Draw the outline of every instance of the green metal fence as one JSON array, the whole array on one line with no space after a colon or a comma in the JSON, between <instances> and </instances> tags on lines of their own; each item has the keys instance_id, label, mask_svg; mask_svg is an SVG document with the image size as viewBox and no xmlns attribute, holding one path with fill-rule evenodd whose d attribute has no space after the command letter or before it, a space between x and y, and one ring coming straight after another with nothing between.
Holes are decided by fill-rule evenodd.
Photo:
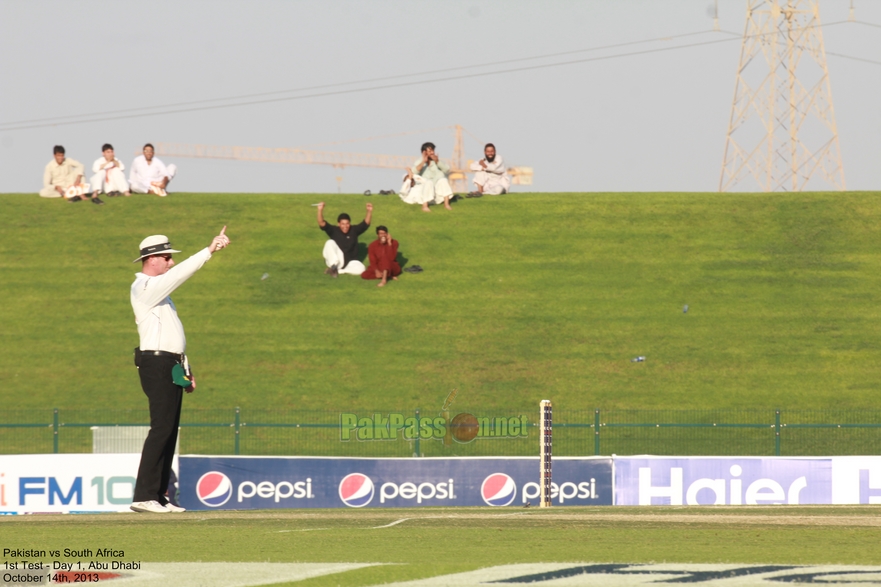
<instances>
[{"instance_id":1,"label":"green metal fence","mask_svg":"<svg viewBox=\"0 0 881 587\"><path fill-rule=\"evenodd\" d=\"M881 454L881 411L856 410L554 410L554 455L561 456L654 454L659 455L825 456ZM360 439L356 429L346 441L340 412L295 410L183 409L179 450L183 454L345 456L377 457L446 456L533 456L538 454L537 411L499 415L473 410L467 412L480 421L480 436L466 443L439 432L449 428L449 415L417 410L376 410L358 414L359 420L374 419L374 435L382 437L392 413L398 420L414 418L416 422L429 421L427 438L425 430L408 439L406 427L396 430L393 438ZM45 410L0 410L0 454L65 453L92 453L92 427L148 426L148 410L109 410L49 409Z\"/></svg>"}]
</instances>

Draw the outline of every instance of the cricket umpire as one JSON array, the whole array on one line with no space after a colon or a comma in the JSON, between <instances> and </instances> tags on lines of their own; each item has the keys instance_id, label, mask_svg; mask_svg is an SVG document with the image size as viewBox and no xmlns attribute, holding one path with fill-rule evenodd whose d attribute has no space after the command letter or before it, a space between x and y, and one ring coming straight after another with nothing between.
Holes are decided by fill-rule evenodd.
<instances>
[{"instance_id":1,"label":"cricket umpire","mask_svg":"<svg viewBox=\"0 0 881 587\"><path fill-rule=\"evenodd\" d=\"M208 246L176 266L171 255L180 252L172 248L167 237L163 235L149 236L140 243L140 256L133 262L142 261L142 268L131 287L131 300L141 344L135 351L135 363L138 367L142 389L149 399L150 430L143 448L131 509L137 512L165 513L185 511L169 502L166 497L179 426L183 391L192 392L196 386L195 378L191 375L185 354L186 340L183 327L170 295L210 259L213 253L228 246L230 240L225 234L226 226L219 233Z\"/></svg>"}]
</instances>

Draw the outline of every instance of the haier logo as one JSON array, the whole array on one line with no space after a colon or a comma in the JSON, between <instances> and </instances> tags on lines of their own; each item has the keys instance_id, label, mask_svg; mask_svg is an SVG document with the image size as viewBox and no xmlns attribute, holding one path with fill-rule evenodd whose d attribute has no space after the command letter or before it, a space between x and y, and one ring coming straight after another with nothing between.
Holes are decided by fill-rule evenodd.
<instances>
[{"instance_id":1,"label":"haier logo","mask_svg":"<svg viewBox=\"0 0 881 587\"><path fill-rule=\"evenodd\" d=\"M696 479L685 486L683 480L683 468L673 467L669 469L668 482L662 483L653 480L653 470L658 473L658 467L640 467L638 471L638 505L648 505L667 503L674 505L724 505L800 504L800 494L808 485L807 476L799 476L785 486L772 478L742 479L743 469L740 464L732 464L728 470L729 474L728 478L717 478L705 477Z\"/></svg>"},{"instance_id":2,"label":"haier logo","mask_svg":"<svg viewBox=\"0 0 881 587\"><path fill-rule=\"evenodd\" d=\"M832 458L832 473L833 479L832 504L881 504L881 457L858 457L847 456Z\"/></svg>"},{"instance_id":3,"label":"haier logo","mask_svg":"<svg viewBox=\"0 0 881 587\"><path fill-rule=\"evenodd\" d=\"M833 458L729 457L619 457L614 460L615 505L716 505L833 504ZM853 462L854 469L862 463ZM858 479L858 471L852 475Z\"/></svg>"},{"instance_id":4,"label":"haier logo","mask_svg":"<svg viewBox=\"0 0 881 587\"><path fill-rule=\"evenodd\" d=\"M878 471L873 471L869 469L859 469L859 504L881 504L881 479L879 479L873 484L871 478L873 472L876 478L881 478L881 474L878 474Z\"/></svg>"}]
</instances>

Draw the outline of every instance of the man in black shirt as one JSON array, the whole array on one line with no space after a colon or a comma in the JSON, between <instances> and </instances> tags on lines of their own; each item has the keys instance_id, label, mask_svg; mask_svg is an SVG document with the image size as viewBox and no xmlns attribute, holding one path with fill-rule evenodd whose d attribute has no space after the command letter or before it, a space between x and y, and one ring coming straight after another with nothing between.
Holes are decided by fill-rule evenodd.
<instances>
[{"instance_id":1,"label":"man in black shirt","mask_svg":"<svg viewBox=\"0 0 881 587\"><path fill-rule=\"evenodd\" d=\"M366 203L366 214L364 220L359 224L352 226L349 214L343 213L338 216L338 225L333 225L325 221L323 217L324 202L317 204L317 219L319 228L325 232L329 238L324 247L323 254L328 269L324 272L336 278L339 273L359 275L365 271L365 266L357 259L358 236L368 230L372 217L373 204Z\"/></svg>"}]
</instances>

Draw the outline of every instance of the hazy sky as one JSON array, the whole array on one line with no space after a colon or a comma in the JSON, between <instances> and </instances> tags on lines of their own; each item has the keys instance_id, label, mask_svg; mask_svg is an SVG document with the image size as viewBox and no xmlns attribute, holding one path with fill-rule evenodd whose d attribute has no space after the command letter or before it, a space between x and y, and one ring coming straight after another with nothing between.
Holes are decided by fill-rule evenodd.
<instances>
[{"instance_id":1,"label":"hazy sky","mask_svg":"<svg viewBox=\"0 0 881 587\"><path fill-rule=\"evenodd\" d=\"M303 147L323 150L419 156L419 144L432 139L443 158L451 155L454 123L466 128L466 156L479 159L483 142L492 141L508 163L535 168L534 191L715 191L718 183L741 40L667 51L531 69L526 68L729 38L712 30L713 0L634 0L530 1L428 0L124 1L0 0L0 192L36 192L55 143L90 168L104 142L111 142L126 166L145 141L269 147ZM400 171L206 160L165 158L180 167L170 191L336 192L339 175L343 192L399 188ZM828 63L848 189L881 189L881 65L829 55ZM881 28L847 22L823 28L827 51L881 62ZM280 92L258 98L199 103L185 108L216 106L240 101L301 97L267 103L126 118L145 107ZM719 0L720 28L743 34L746 0ZM851 0L820 0L823 24L847 20ZM854 0L856 19L881 25L881 1ZM528 58L693 33L701 34L615 48L534 59ZM22 122L93 113L90 122L40 127L41 122ZM356 138L413 133L371 141L347 142ZM366 82L360 81L438 71L447 72ZM419 85L412 82L451 77L461 78ZM521 60L469 69L463 67L508 60Z\"/></svg>"}]
</instances>

